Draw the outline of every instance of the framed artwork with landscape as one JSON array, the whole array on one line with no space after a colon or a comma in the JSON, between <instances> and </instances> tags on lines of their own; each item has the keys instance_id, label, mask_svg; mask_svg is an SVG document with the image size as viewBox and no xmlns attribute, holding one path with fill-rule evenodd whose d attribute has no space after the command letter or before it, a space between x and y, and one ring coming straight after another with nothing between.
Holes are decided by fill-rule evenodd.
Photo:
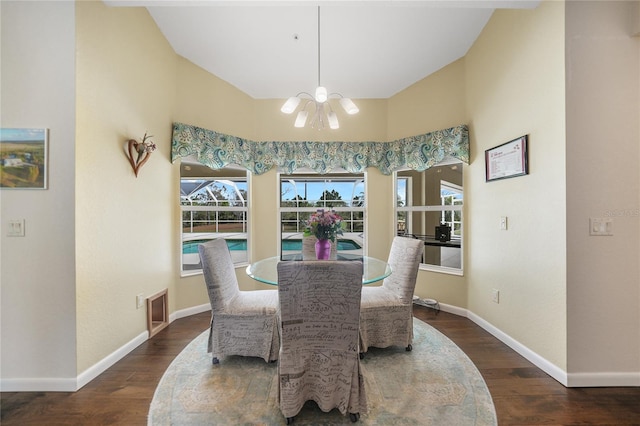
<instances>
[{"instance_id":1,"label":"framed artwork with landscape","mask_svg":"<svg viewBox=\"0 0 640 426\"><path fill-rule=\"evenodd\" d=\"M42 128L0 128L0 189L47 189L48 137L48 129Z\"/></svg>"}]
</instances>

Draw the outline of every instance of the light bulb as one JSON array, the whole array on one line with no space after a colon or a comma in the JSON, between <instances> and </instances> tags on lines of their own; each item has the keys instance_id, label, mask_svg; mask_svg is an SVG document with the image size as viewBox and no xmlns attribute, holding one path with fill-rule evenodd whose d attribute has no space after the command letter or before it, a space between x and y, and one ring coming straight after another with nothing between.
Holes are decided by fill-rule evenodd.
<instances>
[{"instance_id":1,"label":"light bulb","mask_svg":"<svg viewBox=\"0 0 640 426\"><path fill-rule=\"evenodd\" d=\"M315 96L315 100L320 103L323 103L327 101L328 96L327 91L325 87L320 86L316 89Z\"/></svg>"},{"instance_id":2,"label":"light bulb","mask_svg":"<svg viewBox=\"0 0 640 426\"><path fill-rule=\"evenodd\" d=\"M305 126L308 115L308 111L300 111L297 115L294 125L297 128L301 128Z\"/></svg>"},{"instance_id":3,"label":"light bulb","mask_svg":"<svg viewBox=\"0 0 640 426\"><path fill-rule=\"evenodd\" d=\"M358 113L359 111L358 107L355 104L350 98L341 98L339 101L341 105L347 114L351 114L350 115Z\"/></svg>"},{"instance_id":4,"label":"light bulb","mask_svg":"<svg viewBox=\"0 0 640 426\"><path fill-rule=\"evenodd\" d=\"M337 116L335 112L331 111L330 111L327 115L328 122L331 129L337 129L339 128L339 124Z\"/></svg>"},{"instance_id":5,"label":"light bulb","mask_svg":"<svg viewBox=\"0 0 640 426\"><path fill-rule=\"evenodd\" d=\"M301 98L297 97L290 97L283 105L281 108L281 111L286 114L290 114L293 113L298 106L301 100Z\"/></svg>"}]
</instances>

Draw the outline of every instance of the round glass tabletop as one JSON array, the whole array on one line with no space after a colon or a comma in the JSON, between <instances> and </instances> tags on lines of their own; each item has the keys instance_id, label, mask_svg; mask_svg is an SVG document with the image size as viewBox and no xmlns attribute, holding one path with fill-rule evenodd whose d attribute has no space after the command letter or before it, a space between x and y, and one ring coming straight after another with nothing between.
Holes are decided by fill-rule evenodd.
<instances>
[{"instance_id":1,"label":"round glass tabletop","mask_svg":"<svg viewBox=\"0 0 640 426\"><path fill-rule=\"evenodd\" d=\"M343 261L350 261L354 260L363 262L363 285L369 284L384 279L392 273L391 267L385 261L366 256L357 256L346 258L339 256L338 260ZM276 256L258 261L251 264L246 268L247 275L256 280L266 284L277 285L277 264L282 261L280 257ZM289 261L298 261L296 260L286 260Z\"/></svg>"}]
</instances>

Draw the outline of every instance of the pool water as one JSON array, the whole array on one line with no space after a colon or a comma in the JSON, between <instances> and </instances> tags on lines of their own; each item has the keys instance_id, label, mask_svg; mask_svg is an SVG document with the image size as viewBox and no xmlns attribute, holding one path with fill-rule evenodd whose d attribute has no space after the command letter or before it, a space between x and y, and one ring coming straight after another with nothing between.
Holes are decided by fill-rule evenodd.
<instances>
[{"instance_id":1,"label":"pool water","mask_svg":"<svg viewBox=\"0 0 640 426\"><path fill-rule=\"evenodd\" d=\"M286 239L282 241L282 251L302 251L302 241L299 239ZM247 251L247 243L245 239L225 239L227 245L231 251ZM210 240L193 240L183 242L183 254L198 254L198 245ZM361 246L356 242L352 240L343 240L339 240L337 249L340 251L361 249Z\"/></svg>"},{"instance_id":2,"label":"pool water","mask_svg":"<svg viewBox=\"0 0 640 426\"><path fill-rule=\"evenodd\" d=\"M183 241L183 254L198 254L198 245L206 242L211 240L194 240L190 241ZM225 239L227 245L231 251L247 251L247 244L246 240L242 239Z\"/></svg>"}]
</instances>

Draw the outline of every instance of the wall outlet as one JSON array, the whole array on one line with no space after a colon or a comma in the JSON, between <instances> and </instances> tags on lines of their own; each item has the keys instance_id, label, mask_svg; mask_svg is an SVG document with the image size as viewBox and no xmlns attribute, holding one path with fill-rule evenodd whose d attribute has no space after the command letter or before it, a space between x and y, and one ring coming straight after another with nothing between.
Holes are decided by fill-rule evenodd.
<instances>
[{"instance_id":1,"label":"wall outlet","mask_svg":"<svg viewBox=\"0 0 640 426\"><path fill-rule=\"evenodd\" d=\"M25 237L25 219L13 219L9 220L9 224L8 229L7 236L12 237Z\"/></svg>"},{"instance_id":2,"label":"wall outlet","mask_svg":"<svg viewBox=\"0 0 640 426\"><path fill-rule=\"evenodd\" d=\"M500 225L500 230L507 230L508 228L508 220L506 216L502 216L501 218L500 216L500 220L499 227Z\"/></svg>"},{"instance_id":3,"label":"wall outlet","mask_svg":"<svg viewBox=\"0 0 640 426\"><path fill-rule=\"evenodd\" d=\"M495 289L492 289L492 301L495 303L499 303L499 298L500 294L499 290Z\"/></svg>"},{"instance_id":4,"label":"wall outlet","mask_svg":"<svg viewBox=\"0 0 640 426\"><path fill-rule=\"evenodd\" d=\"M144 304L144 298L143 294L138 294L136 297L136 305L137 309L142 308Z\"/></svg>"}]
</instances>

